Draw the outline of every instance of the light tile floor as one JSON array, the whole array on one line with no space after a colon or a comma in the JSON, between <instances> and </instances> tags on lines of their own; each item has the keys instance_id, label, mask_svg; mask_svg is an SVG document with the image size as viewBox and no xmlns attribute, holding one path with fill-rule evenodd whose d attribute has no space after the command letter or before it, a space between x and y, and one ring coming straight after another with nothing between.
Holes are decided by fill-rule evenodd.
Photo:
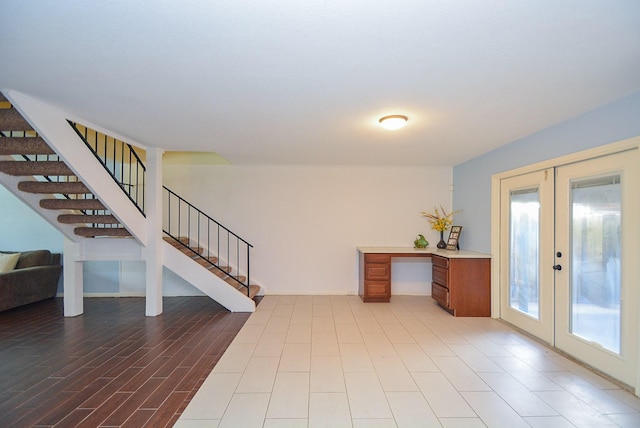
<instances>
[{"instance_id":1,"label":"light tile floor","mask_svg":"<svg viewBox=\"0 0 640 428\"><path fill-rule=\"evenodd\" d=\"M179 428L212 427L356 427L545 427L640 427L640 400L619 387L500 322L489 318L455 318L436 306L430 297L393 296L391 303L363 303L358 296L265 296L175 425Z\"/></svg>"}]
</instances>

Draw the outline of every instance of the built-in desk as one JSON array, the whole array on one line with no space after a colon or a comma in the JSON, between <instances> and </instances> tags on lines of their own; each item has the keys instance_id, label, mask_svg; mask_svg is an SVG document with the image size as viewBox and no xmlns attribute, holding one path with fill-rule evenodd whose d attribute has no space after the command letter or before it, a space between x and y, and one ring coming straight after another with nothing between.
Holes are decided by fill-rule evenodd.
<instances>
[{"instance_id":1,"label":"built-in desk","mask_svg":"<svg viewBox=\"0 0 640 428\"><path fill-rule=\"evenodd\" d=\"M391 297L391 259L398 257L421 257L432 263L432 282L431 286L432 298L442 307L455 316L491 316L490 287L490 276L491 256L488 254L462 250L456 251L444 250L433 248L418 249L410 247L358 247L359 257L359 295L364 302L388 302Z\"/></svg>"}]
</instances>

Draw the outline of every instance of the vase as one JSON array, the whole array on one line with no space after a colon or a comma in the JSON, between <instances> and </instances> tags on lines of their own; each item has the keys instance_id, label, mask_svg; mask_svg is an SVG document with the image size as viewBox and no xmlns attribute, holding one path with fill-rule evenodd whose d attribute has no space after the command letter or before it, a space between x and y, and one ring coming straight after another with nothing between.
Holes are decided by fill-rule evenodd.
<instances>
[{"instance_id":1,"label":"vase","mask_svg":"<svg viewBox=\"0 0 640 428\"><path fill-rule=\"evenodd\" d=\"M436 247L440 249L445 249L446 247L446 243L444 240L444 231L440 231L440 240L437 244Z\"/></svg>"}]
</instances>

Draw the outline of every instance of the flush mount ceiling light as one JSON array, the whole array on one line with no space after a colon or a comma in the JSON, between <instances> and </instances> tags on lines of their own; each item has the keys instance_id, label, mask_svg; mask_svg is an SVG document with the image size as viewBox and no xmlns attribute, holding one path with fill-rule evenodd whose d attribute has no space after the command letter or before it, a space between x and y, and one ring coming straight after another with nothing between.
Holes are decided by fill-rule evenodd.
<instances>
[{"instance_id":1,"label":"flush mount ceiling light","mask_svg":"<svg viewBox=\"0 0 640 428\"><path fill-rule=\"evenodd\" d=\"M379 120L380 125L384 128L388 130L396 130L401 128L405 126L409 117L402 115L389 115L381 118Z\"/></svg>"}]
</instances>

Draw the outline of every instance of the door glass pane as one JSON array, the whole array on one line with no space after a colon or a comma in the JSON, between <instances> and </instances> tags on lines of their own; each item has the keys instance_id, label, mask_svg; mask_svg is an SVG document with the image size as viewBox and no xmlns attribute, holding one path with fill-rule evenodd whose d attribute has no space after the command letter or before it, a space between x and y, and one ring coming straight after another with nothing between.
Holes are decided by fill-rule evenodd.
<instances>
[{"instance_id":1,"label":"door glass pane","mask_svg":"<svg viewBox=\"0 0 640 428\"><path fill-rule=\"evenodd\" d=\"M571 264L571 333L582 338L599 344L609 350L620 354L621 328L621 274L620 265L621 243L621 194L620 175L572 181L571 200Z\"/></svg>"},{"instance_id":2,"label":"door glass pane","mask_svg":"<svg viewBox=\"0 0 640 428\"><path fill-rule=\"evenodd\" d=\"M534 188L510 192L510 287L509 306L539 320L539 279L538 270L540 212L539 189Z\"/></svg>"}]
</instances>

